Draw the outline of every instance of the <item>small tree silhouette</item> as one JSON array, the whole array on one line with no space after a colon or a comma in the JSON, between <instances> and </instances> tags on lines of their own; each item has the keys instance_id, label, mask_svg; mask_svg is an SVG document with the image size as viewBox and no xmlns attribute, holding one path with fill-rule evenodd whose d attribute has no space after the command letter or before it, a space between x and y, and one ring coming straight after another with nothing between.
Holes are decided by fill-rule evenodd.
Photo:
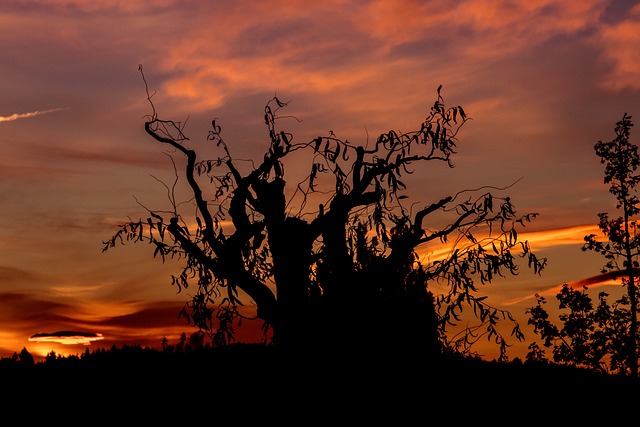
<instances>
[{"instance_id":1,"label":"small tree silhouette","mask_svg":"<svg viewBox=\"0 0 640 427\"><path fill-rule=\"evenodd\" d=\"M19 355L19 362L21 366L31 366L35 364L35 361L33 356L24 346Z\"/></svg>"},{"instance_id":2,"label":"small tree silhouette","mask_svg":"<svg viewBox=\"0 0 640 427\"><path fill-rule=\"evenodd\" d=\"M638 310L637 283L640 252L640 239L637 222L634 218L640 211L636 187L640 179L636 172L640 162L637 146L629 142L630 129L633 125L630 116L625 113L615 127L615 138L607 142L598 141L595 145L595 151L605 165L604 184L610 184L609 192L616 197L616 207L622 215L611 219L608 213L599 213L599 228L609 241L601 242L594 233L586 236L582 251L590 250L602 254L607 261L601 272L613 278L620 278L627 292L610 307L607 301L608 293L602 292L598 294L599 304L595 309L585 287L582 292L572 289L566 284L557 296L561 309L568 309L570 313L559 316L564 325L560 330L552 324L544 307L544 298L537 295L537 306L527 310L531 315L528 323L534 325L535 332L543 338L545 347L553 347L554 362L588 367L595 370L612 371L638 377L638 329L637 314ZM530 347L529 359L545 359L544 354L534 342Z\"/></svg>"},{"instance_id":3,"label":"small tree silhouette","mask_svg":"<svg viewBox=\"0 0 640 427\"><path fill-rule=\"evenodd\" d=\"M536 295L537 305L527 310L530 315L529 324L533 325L534 331L544 340L543 347L552 347L553 361L560 364L591 369L600 373L630 375L627 353L628 333L630 321L629 298L625 295L609 306L608 300L609 294L601 291L598 295L598 306L594 305L586 286L581 290L575 290L565 283L560 293L556 294L561 312L559 319L563 325L560 329L550 321L548 313L543 306L547 303L544 297ZM535 341L529 345L529 351L526 360L548 362L546 352Z\"/></svg>"},{"instance_id":4,"label":"small tree silhouette","mask_svg":"<svg viewBox=\"0 0 640 427\"><path fill-rule=\"evenodd\" d=\"M406 194L405 176L412 174L417 165L439 161L453 168L452 157L456 152L458 129L469 119L461 106L446 108L439 86L436 100L416 132L383 132L370 146L356 145L332 133L296 144L293 135L277 127L286 103L275 97L265 105L264 118L269 137L267 150L260 162L244 161L233 156L231 146L224 141L219 123L214 119L207 139L220 151L220 158L200 160L180 122L159 119L147 87L147 96L152 110L145 123L145 130L153 139L169 148L175 168L181 154L186 161L183 173L190 189L189 204L179 200L175 193L176 183L167 186L171 207L168 211L150 210L148 219L126 222L104 245L104 251L126 241L151 243L156 258L177 258L185 262L182 273L171 281L181 290L195 283L198 289L180 314L209 334L216 346L233 342L237 320L243 320L239 309L249 298L256 306L256 317L263 320L273 344L285 348L397 349L408 346L431 353L440 352L445 348L470 353L472 344L482 336L495 340L505 358L507 341L495 325L505 318L514 323L512 335L522 341L523 334L509 312L490 306L485 296L478 296L478 280L482 285L505 273L518 274L518 252L538 275L547 262L537 258L526 243L519 241L516 228L535 218L536 213L518 216L510 198L493 195L487 187L465 190L421 207ZM285 178L285 164L295 152L308 154L309 174L298 184L288 188ZM447 326L458 324L463 307L471 307L479 322L451 343L447 340ZM451 246L448 256L425 263L416 250L434 243ZM437 283L447 290L434 295L428 285Z\"/></svg>"}]
</instances>

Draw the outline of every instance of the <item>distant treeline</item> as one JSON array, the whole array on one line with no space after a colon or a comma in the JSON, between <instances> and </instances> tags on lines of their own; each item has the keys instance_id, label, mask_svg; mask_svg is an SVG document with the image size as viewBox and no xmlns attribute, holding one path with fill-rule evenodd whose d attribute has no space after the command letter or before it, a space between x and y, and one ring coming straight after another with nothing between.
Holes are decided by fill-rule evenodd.
<instances>
[{"instance_id":1,"label":"distant treeline","mask_svg":"<svg viewBox=\"0 0 640 427\"><path fill-rule=\"evenodd\" d=\"M272 348L266 344L256 344L236 343L223 346L214 347L203 339L203 334L193 333L188 340L184 332L176 345L171 345L165 337L161 342L161 349L136 345L125 345L118 348L115 344L109 348L100 348L91 350L87 347L83 353L65 356L57 354L52 350L42 361L36 362L34 356L25 348L9 357L0 357L0 369L36 367L93 367L137 365L142 366L154 365L158 363L169 364L191 361L191 362L200 361L206 363L212 358L216 359L243 358L249 357L258 359L267 357Z\"/></svg>"},{"instance_id":2,"label":"distant treeline","mask_svg":"<svg viewBox=\"0 0 640 427\"><path fill-rule=\"evenodd\" d=\"M195 407L210 405L238 414L250 409L252 414L272 413L273 409L328 416L348 410L352 414L378 419L380 415L409 418L422 414L427 407L432 411L449 411L456 416L472 417L495 406L528 411L541 405L546 406L562 401L564 406L582 403L588 397L598 400L599 405L620 403L640 389L640 380L600 373L589 370L550 363L515 360L509 362L487 361L479 358L450 355L423 361L409 355L394 353L392 349L382 354L355 354L326 349L315 352L285 352L267 344L194 345L191 341L182 339L174 346L164 341L160 350L136 345L88 350L79 355L61 356L51 352L42 362L36 362L26 349L0 361L0 400L6 407L36 398L53 409L83 402L85 409L107 402L118 404L118 413L142 414L141 408L152 408L158 416L179 403L198 402Z\"/></svg>"},{"instance_id":3,"label":"distant treeline","mask_svg":"<svg viewBox=\"0 0 640 427\"><path fill-rule=\"evenodd\" d=\"M0 358L0 375L12 372L117 373L156 374L178 374L185 377L206 373L221 378L278 378L288 373L310 379L326 381L346 377L363 379L372 377L382 381L410 378L453 384L469 380L507 385L528 384L534 388L537 384L553 383L576 388L581 384L591 388L597 385L632 385L640 388L640 381L629 377L598 373L589 369L538 361L523 361L517 358L509 362L487 361L477 357L457 355L443 355L435 359L423 360L415 356L399 354L392 349L374 354L357 354L342 352L338 349L316 349L312 352L283 351L269 344L237 343L221 346L213 346L202 339L202 335L197 333L188 338L183 334L176 345L170 345L166 338L162 340L160 349L135 345L87 350L79 355L62 356L52 351L42 361L36 362L26 348L10 357Z\"/></svg>"}]
</instances>

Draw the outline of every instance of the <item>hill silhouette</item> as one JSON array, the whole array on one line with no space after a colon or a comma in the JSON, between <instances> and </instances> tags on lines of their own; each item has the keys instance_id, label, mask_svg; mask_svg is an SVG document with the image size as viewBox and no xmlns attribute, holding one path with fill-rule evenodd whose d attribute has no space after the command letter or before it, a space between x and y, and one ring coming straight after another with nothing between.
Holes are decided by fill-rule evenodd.
<instances>
[{"instance_id":1,"label":"hill silhouette","mask_svg":"<svg viewBox=\"0 0 640 427\"><path fill-rule=\"evenodd\" d=\"M499 362L459 356L442 356L426 361L404 354L342 354L330 351L309 353L280 351L270 347L256 344L236 344L221 348L205 348L180 352L164 351L134 346L87 352L79 356L50 358L44 362L26 364L3 358L0 364L4 407L11 409L10 402L38 394L40 405L94 405L112 407L117 403L117 411L134 410L149 413L170 412L182 405L225 412L217 415L225 418L232 414L260 418L258 413L294 417L298 413L311 418L299 425L314 425L321 420L331 420L337 417L357 417L360 422L387 420L402 424L416 418L447 414L453 420L475 420L500 416L501 412L518 411L518 417L527 417L537 412L560 411L574 422L579 420L592 421L606 413L595 408L622 404L640 391L640 381L631 378L597 373L586 369L536 362Z\"/></svg>"}]
</instances>

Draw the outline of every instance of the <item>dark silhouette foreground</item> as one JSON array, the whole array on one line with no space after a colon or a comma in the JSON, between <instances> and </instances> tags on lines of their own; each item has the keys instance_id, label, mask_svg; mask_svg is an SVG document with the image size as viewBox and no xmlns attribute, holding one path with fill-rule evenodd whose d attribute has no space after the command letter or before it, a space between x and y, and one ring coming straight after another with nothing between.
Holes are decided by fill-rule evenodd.
<instances>
[{"instance_id":1,"label":"dark silhouette foreground","mask_svg":"<svg viewBox=\"0 0 640 427\"><path fill-rule=\"evenodd\" d=\"M249 344L236 344L221 348L209 348L178 353L138 347L113 348L68 358L60 357L43 362L26 365L2 359L0 370L3 385L4 401L49 389L45 403L58 402L88 403L96 399L103 404L119 403L125 405L144 404L147 411L163 410L165 403L204 399L201 403L218 408L253 411L268 406L272 412L320 411L317 419L338 413L354 414L375 420L380 416L402 419L431 411L453 410L457 419L470 417L497 405L500 410L560 406L592 400L600 405L621 401L624 391L640 390L640 382L629 377L600 374L589 370L540 362L499 362L459 356L442 356L423 361L416 357L391 351L374 354L341 354L337 351L327 351L314 354L285 354L273 347ZM572 416L574 420L586 414L578 411Z\"/></svg>"}]
</instances>

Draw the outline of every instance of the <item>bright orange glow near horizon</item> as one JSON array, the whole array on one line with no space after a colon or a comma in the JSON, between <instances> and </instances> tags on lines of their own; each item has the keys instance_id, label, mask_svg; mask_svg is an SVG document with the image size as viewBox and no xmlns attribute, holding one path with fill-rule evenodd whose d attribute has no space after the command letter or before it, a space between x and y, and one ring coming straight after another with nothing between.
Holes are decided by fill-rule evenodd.
<instances>
[{"instance_id":1,"label":"bright orange glow near horizon","mask_svg":"<svg viewBox=\"0 0 640 427\"><path fill-rule=\"evenodd\" d=\"M56 342L65 345L69 345L80 344L87 345L94 341L98 341L103 339L103 335L98 333L86 333L70 331L58 331L51 333L39 333L32 335L29 339L30 342L39 342L43 343Z\"/></svg>"},{"instance_id":2,"label":"bright orange glow near horizon","mask_svg":"<svg viewBox=\"0 0 640 427\"><path fill-rule=\"evenodd\" d=\"M564 283L594 287L617 285L599 274L604 261L596 254L580 251L584 236L597 231L598 212L615 212L615 202L603 181L603 168L593 149L596 141L612 139L614 126L624 113L637 116L640 87L640 4L625 0L571 0L430 2L375 0L369 2L281 0L263 2L150 0L142 5L120 0L41 0L37 2L9 2L0 12L2 50L0 115L2 226L0 230L0 357L8 357L24 348L41 358L52 350L59 354L77 354L89 349L134 344L159 348L163 336L172 342L196 330L177 315L193 290L171 287L171 275L180 272L180 264L156 260L147 244L130 244L102 253L103 245L127 219L146 218L148 209L170 210L171 185L177 175L165 151L144 132L143 125L150 108L138 67L142 63L159 117L184 122L189 145L211 159L220 154L205 140L213 117L222 127L222 135L233 156L248 165L262 158L269 137L263 121L264 105L275 95L289 103L283 113L299 120L284 118L277 123L300 143L331 132L361 146L373 143L380 132L417 130L433 104L439 84L447 106L462 105L471 120L460 129L453 168L434 164L404 177L411 200L425 204L479 185L505 189L519 213L540 213L518 233L549 266L538 277L524 267L518 276L497 280L481 289L497 307L508 308L523 326L535 293L552 297ZM73 344L29 340L37 333L54 334L60 331L101 337ZM242 340L253 340L260 336L260 321L246 320L238 333ZM420 254L432 259L443 256L449 248L429 245ZM298 158L286 166L289 178L303 172L304 162ZM178 204L191 200L182 180L175 187ZM512 356L522 356L527 344L515 344ZM494 357L494 350L486 348L486 358ZM295 190L295 178L287 183Z\"/></svg>"}]
</instances>

